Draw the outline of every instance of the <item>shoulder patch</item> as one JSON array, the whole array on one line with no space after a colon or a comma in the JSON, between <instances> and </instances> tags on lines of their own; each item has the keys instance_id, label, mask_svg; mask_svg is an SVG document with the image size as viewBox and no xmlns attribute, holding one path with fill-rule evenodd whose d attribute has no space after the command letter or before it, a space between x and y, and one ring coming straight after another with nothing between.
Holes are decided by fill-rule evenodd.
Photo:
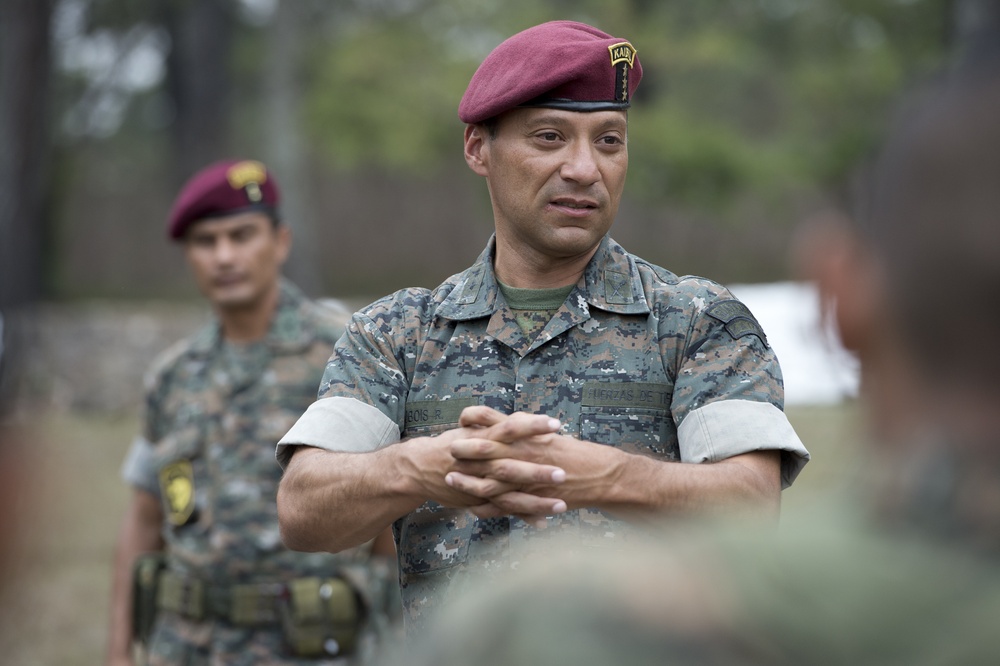
<instances>
[{"instance_id":1,"label":"shoulder patch","mask_svg":"<svg viewBox=\"0 0 1000 666\"><path fill-rule=\"evenodd\" d=\"M709 316L723 323L728 333L735 339L748 335L756 335L767 348L769 345L766 336L756 319L746 305L736 299L730 299L717 302L708 307L705 312Z\"/></svg>"},{"instance_id":2,"label":"shoulder patch","mask_svg":"<svg viewBox=\"0 0 1000 666\"><path fill-rule=\"evenodd\" d=\"M195 504L194 474L192 464L187 460L180 460L160 468L159 478L161 493L166 505L167 519L171 525L182 526L190 520L194 512Z\"/></svg>"}]
</instances>

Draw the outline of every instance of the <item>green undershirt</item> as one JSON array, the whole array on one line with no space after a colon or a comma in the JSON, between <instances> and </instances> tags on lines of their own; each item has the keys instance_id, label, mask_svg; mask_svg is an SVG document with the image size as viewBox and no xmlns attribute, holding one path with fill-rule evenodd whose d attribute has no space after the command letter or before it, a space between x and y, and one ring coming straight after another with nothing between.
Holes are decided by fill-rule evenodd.
<instances>
[{"instance_id":1,"label":"green undershirt","mask_svg":"<svg viewBox=\"0 0 1000 666\"><path fill-rule=\"evenodd\" d=\"M575 285L554 288L540 289L516 288L498 281L499 288L514 315L519 326L526 337L532 338L543 329L554 314L563 304Z\"/></svg>"}]
</instances>

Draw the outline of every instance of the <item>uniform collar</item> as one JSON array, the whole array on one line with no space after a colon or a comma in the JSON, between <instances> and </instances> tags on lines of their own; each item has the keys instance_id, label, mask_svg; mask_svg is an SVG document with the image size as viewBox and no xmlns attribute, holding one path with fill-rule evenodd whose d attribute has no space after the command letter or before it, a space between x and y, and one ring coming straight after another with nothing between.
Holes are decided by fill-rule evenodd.
<instances>
[{"instance_id":1,"label":"uniform collar","mask_svg":"<svg viewBox=\"0 0 1000 666\"><path fill-rule=\"evenodd\" d=\"M569 297L581 306L585 303L602 310L623 314L644 314L649 312L641 280L633 257L609 236L605 235L577 285ZM457 276L456 286L444 300L437 310L437 315L454 320L467 320L489 316L497 309L497 298L498 288L492 261L495 249L495 234L490 239L485 249L471 267Z\"/></svg>"},{"instance_id":2,"label":"uniform collar","mask_svg":"<svg viewBox=\"0 0 1000 666\"><path fill-rule=\"evenodd\" d=\"M301 309L306 301L305 297L299 289L283 276L279 281L279 301L268 332L262 343L276 352L293 353L305 348L311 343L312 335L300 314ZM221 326L216 318L211 324L195 334L190 349L193 354L206 355L219 348L222 343Z\"/></svg>"}]
</instances>

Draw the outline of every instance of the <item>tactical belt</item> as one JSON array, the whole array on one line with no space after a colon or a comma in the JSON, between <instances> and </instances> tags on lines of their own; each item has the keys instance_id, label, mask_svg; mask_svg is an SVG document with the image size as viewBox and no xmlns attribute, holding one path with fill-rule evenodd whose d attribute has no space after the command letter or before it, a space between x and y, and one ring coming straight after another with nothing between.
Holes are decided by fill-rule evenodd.
<instances>
[{"instance_id":1,"label":"tactical belt","mask_svg":"<svg viewBox=\"0 0 1000 666\"><path fill-rule=\"evenodd\" d=\"M160 609L175 612L191 620L221 619L240 626L261 626L278 624L280 620L278 601L287 594L286 584L273 582L268 583L236 584L226 586L210 584L200 579L167 570L161 572L157 594L157 605Z\"/></svg>"},{"instance_id":2,"label":"tactical belt","mask_svg":"<svg viewBox=\"0 0 1000 666\"><path fill-rule=\"evenodd\" d=\"M296 656L313 657L349 654L354 651L365 610L354 587L344 578L303 577L293 579L287 583L269 582L221 586L164 569L159 575L155 604L159 609L171 611L192 620L221 619L237 626L279 626Z\"/></svg>"}]
</instances>

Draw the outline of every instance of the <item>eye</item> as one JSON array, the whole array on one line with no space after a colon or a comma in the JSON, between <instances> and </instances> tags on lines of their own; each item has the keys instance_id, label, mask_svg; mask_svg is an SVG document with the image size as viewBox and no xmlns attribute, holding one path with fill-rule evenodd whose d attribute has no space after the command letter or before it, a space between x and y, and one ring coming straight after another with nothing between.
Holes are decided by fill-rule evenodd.
<instances>
[{"instance_id":1,"label":"eye","mask_svg":"<svg viewBox=\"0 0 1000 666\"><path fill-rule=\"evenodd\" d=\"M606 135L601 137L598 141L599 144L609 146L613 146L624 145L624 139L615 133L611 135Z\"/></svg>"},{"instance_id":2,"label":"eye","mask_svg":"<svg viewBox=\"0 0 1000 666\"><path fill-rule=\"evenodd\" d=\"M193 235L189 237L188 242L193 247L204 249L211 248L214 244L214 237L205 235Z\"/></svg>"},{"instance_id":3,"label":"eye","mask_svg":"<svg viewBox=\"0 0 1000 666\"><path fill-rule=\"evenodd\" d=\"M250 226L241 227L233 231L231 237L234 242L245 242L251 239L255 234L255 228Z\"/></svg>"},{"instance_id":4,"label":"eye","mask_svg":"<svg viewBox=\"0 0 1000 666\"><path fill-rule=\"evenodd\" d=\"M544 142L554 142L559 140L560 138L558 133L553 131L544 131L537 134L536 135L537 138Z\"/></svg>"}]
</instances>

